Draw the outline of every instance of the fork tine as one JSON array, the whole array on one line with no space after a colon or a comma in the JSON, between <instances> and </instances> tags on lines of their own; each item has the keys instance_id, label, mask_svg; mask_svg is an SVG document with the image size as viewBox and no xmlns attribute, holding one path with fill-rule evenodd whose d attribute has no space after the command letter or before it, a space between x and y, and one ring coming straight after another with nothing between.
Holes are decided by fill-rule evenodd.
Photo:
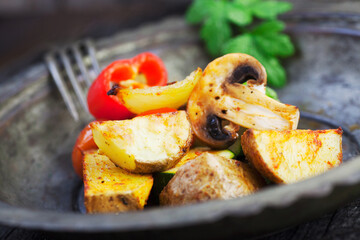
<instances>
[{"instance_id":1,"label":"fork tine","mask_svg":"<svg viewBox=\"0 0 360 240\"><path fill-rule=\"evenodd\" d=\"M71 83L80 102L85 111L88 112L87 105L87 103L85 95L81 88L81 87L75 76L74 72L71 65L70 60L65 51L65 49L60 49L59 51L60 57L63 63L68 76Z\"/></svg>"},{"instance_id":2,"label":"fork tine","mask_svg":"<svg viewBox=\"0 0 360 240\"><path fill-rule=\"evenodd\" d=\"M65 102L66 107L67 107L70 112L71 116L77 121L79 120L79 116L74 104L68 91L65 85L65 83L62 77L61 77L59 69L54 58L54 54L51 52L47 54L46 53L45 59L46 63L51 74Z\"/></svg>"},{"instance_id":3,"label":"fork tine","mask_svg":"<svg viewBox=\"0 0 360 240\"><path fill-rule=\"evenodd\" d=\"M86 39L84 43L88 50L88 52L90 56L91 61L95 71L96 76L97 75L99 75L101 71L100 68L99 64L96 57L96 52L94 44L90 39Z\"/></svg>"},{"instance_id":4,"label":"fork tine","mask_svg":"<svg viewBox=\"0 0 360 240\"><path fill-rule=\"evenodd\" d=\"M71 97L69 90L66 85L67 78L69 79L81 106L88 114L89 112L86 99L86 91L91 86L92 78L91 76L93 72L97 75L100 73L100 67L96 57L96 53L95 44L89 39L77 42L46 54L45 58L46 64L64 100L67 107L73 118L77 121L79 120L79 114L73 100L77 101ZM93 70L90 72L83 58L80 47L86 47L87 57L90 59ZM74 65L72 57L74 57L77 66L84 80L85 84L80 80L76 78L80 76L75 75L76 66L71 66ZM64 67L67 76L62 75L62 67L60 70L60 66Z\"/></svg>"},{"instance_id":5,"label":"fork tine","mask_svg":"<svg viewBox=\"0 0 360 240\"><path fill-rule=\"evenodd\" d=\"M80 71L82 75L85 80L87 86L90 87L92 81L91 81L88 73L81 55L79 48L79 44L78 43L71 45L71 47L70 47L74 54L77 64L79 67Z\"/></svg>"}]
</instances>

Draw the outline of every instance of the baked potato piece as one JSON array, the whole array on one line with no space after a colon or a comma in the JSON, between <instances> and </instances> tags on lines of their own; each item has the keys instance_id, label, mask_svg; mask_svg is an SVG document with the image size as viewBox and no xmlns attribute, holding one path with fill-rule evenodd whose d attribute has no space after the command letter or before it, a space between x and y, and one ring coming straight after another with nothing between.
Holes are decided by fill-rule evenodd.
<instances>
[{"instance_id":1,"label":"baked potato piece","mask_svg":"<svg viewBox=\"0 0 360 240\"><path fill-rule=\"evenodd\" d=\"M153 177L149 174L145 175L133 174L115 166L105 155L101 155L95 152L96 153L85 153L84 160L83 169L85 208L86 206L87 213L112 213L143 209L149 196L153 183Z\"/></svg>"},{"instance_id":2,"label":"baked potato piece","mask_svg":"<svg viewBox=\"0 0 360 240\"><path fill-rule=\"evenodd\" d=\"M154 200L155 202L159 202L159 195L163 189L177 172L179 168L189 161L195 158L205 152L209 152L210 153L228 158L232 158L235 156L234 153L229 150L211 150L208 148L204 147L200 147L198 148L190 149L185 156L184 155L181 159L174 167L162 172L158 172L153 174L154 180L154 184L151 195L154 195Z\"/></svg>"},{"instance_id":3,"label":"baked potato piece","mask_svg":"<svg viewBox=\"0 0 360 240\"><path fill-rule=\"evenodd\" d=\"M269 130L263 131L259 130L249 129L242 135L241 140L243 150L246 157L251 163L263 176L276 183L291 183L320 174L338 165L342 162L342 131L340 127L339 129L321 130L295 130L279 131Z\"/></svg>"},{"instance_id":4,"label":"baked potato piece","mask_svg":"<svg viewBox=\"0 0 360 240\"><path fill-rule=\"evenodd\" d=\"M239 161L229 159L209 153L204 153L180 167L174 176L160 194L160 205L180 205L205 201L213 199L229 199L244 196L253 193L266 184L260 175L248 165Z\"/></svg>"},{"instance_id":5,"label":"baked potato piece","mask_svg":"<svg viewBox=\"0 0 360 240\"><path fill-rule=\"evenodd\" d=\"M160 171L164 171L174 166L187 152L192 142L192 129L185 111L176 111L178 112L162 113L136 117L130 120L116 121L95 122L91 123L94 140L99 149L113 161L118 166L134 173L150 173Z\"/></svg>"}]
</instances>

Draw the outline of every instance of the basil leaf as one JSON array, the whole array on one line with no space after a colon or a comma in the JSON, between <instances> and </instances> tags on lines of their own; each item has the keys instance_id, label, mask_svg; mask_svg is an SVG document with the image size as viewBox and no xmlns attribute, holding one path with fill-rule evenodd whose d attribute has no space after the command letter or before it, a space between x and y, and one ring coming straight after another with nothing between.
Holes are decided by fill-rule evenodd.
<instances>
[{"instance_id":1,"label":"basil leaf","mask_svg":"<svg viewBox=\"0 0 360 240\"><path fill-rule=\"evenodd\" d=\"M252 17L251 12L247 10L244 6L239 4L229 3L227 10L227 18L232 22L240 26L244 26L250 24L252 21Z\"/></svg>"},{"instance_id":2,"label":"basil leaf","mask_svg":"<svg viewBox=\"0 0 360 240\"><path fill-rule=\"evenodd\" d=\"M286 74L284 69L276 58L272 57L264 59L261 62L265 68L267 72L267 76L268 84L275 87L279 88L284 86L286 83Z\"/></svg>"},{"instance_id":3,"label":"basil leaf","mask_svg":"<svg viewBox=\"0 0 360 240\"><path fill-rule=\"evenodd\" d=\"M219 56L221 53L222 46L230 39L232 33L229 25L226 21L225 19L218 17L211 17L205 21L200 33L201 37L205 40L206 46L209 52L212 56Z\"/></svg>"},{"instance_id":4,"label":"basil leaf","mask_svg":"<svg viewBox=\"0 0 360 240\"><path fill-rule=\"evenodd\" d=\"M263 64L266 69L268 77L268 83L273 86L280 87L286 83L286 76L285 71L276 57L283 57L288 56L294 53L294 48L288 36L280 33L285 27L284 23L275 19L277 15L291 9L292 3L270 0L272 1L258 0L195 0L187 12L186 19L189 23L203 23L200 31L200 35L204 42L209 53L215 58L221 54L239 52L251 55L257 59ZM256 17L269 20L252 29L246 26L251 24L254 17ZM232 38L233 28L237 35ZM234 28L238 25L238 29Z\"/></svg>"},{"instance_id":5,"label":"basil leaf","mask_svg":"<svg viewBox=\"0 0 360 240\"><path fill-rule=\"evenodd\" d=\"M266 87L265 94L269 97L275 100L280 101L277 94L275 90L269 87Z\"/></svg>"},{"instance_id":6,"label":"basil leaf","mask_svg":"<svg viewBox=\"0 0 360 240\"><path fill-rule=\"evenodd\" d=\"M283 57L290 56L295 53L294 52L294 47L289 37L289 36L282 34L265 34L267 35L254 36L255 42L256 40L256 45L260 48L267 54L273 56L281 56Z\"/></svg>"},{"instance_id":7,"label":"basil leaf","mask_svg":"<svg viewBox=\"0 0 360 240\"><path fill-rule=\"evenodd\" d=\"M234 3L239 4L241 4L245 6L248 6L253 4L259 2L259 0L234 0Z\"/></svg>"},{"instance_id":8,"label":"basil leaf","mask_svg":"<svg viewBox=\"0 0 360 240\"><path fill-rule=\"evenodd\" d=\"M234 53L245 53L251 55L253 55L255 51L254 47L255 48L253 40L251 35L249 34L244 34L240 36L232 39L227 42L224 46L223 50L223 54Z\"/></svg>"},{"instance_id":9,"label":"basil leaf","mask_svg":"<svg viewBox=\"0 0 360 240\"><path fill-rule=\"evenodd\" d=\"M252 11L254 15L260 18L267 19L275 18L277 15L288 11L292 9L292 4L287 2L273 1L259 1L261 2L254 3L252 6Z\"/></svg>"},{"instance_id":10,"label":"basil leaf","mask_svg":"<svg viewBox=\"0 0 360 240\"><path fill-rule=\"evenodd\" d=\"M234 53L244 53L252 56L257 59L261 64L263 60L267 58L266 57L262 51L257 47L253 37L251 34L244 34L240 36L232 39L228 41L225 45L223 50L223 54Z\"/></svg>"},{"instance_id":11,"label":"basil leaf","mask_svg":"<svg viewBox=\"0 0 360 240\"><path fill-rule=\"evenodd\" d=\"M285 25L283 22L276 20L270 20L261 24L254 28L251 32L253 34L260 35L262 34L277 33L284 30L285 29Z\"/></svg>"},{"instance_id":12,"label":"basil leaf","mask_svg":"<svg viewBox=\"0 0 360 240\"><path fill-rule=\"evenodd\" d=\"M185 18L188 23L193 23L191 24L199 23L209 17L216 13L217 10L218 12L217 6L217 2L216 2L212 0L195 0L186 13Z\"/></svg>"},{"instance_id":13,"label":"basil leaf","mask_svg":"<svg viewBox=\"0 0 360 240\"><path fill-rule=\"evenodd\" d=\"M234 53L244 53L252 56L258 60L261 64L266 57L262 51L262 50L258 48L254 39L252 35L248 33L249 34L244 34L238 37L232 39L227 42L224 46L224 48L222 52L223 54Z\"/></svg>"}]
</instances>

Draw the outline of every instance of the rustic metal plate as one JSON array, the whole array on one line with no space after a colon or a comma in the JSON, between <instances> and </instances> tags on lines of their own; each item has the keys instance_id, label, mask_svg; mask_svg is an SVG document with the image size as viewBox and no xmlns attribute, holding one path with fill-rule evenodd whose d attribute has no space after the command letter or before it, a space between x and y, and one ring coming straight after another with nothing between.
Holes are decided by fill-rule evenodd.
<instances>
[{"instance_id":1,"label":"rustic metal plate","mask_svg":"<svg viewBox=\"0 0 360 240\"><path fill-rule=\"evenodd\" d=\"M102 238L119 236L135 238L139 237L184 238L226 237L235 233L245 236L251 236L268 233L320 215L355 197L360 195L360 162L359 151L360 129L359 123L360 115L360 67L360 44L359 33L356 29L360 17L342 18L330 16L307 16L300 15L285 17L289 26L287 30L292 36L297 48L297 54L285 62L289 76L289 84L278 92L283 102L299 106L302 113L300 128L322 129L342 126L344 130L344 164L320 176L294 184L281 186L272 186L250 196L227 201L213 201L205 203L173 208L149 208L142 212L132 212L115 215L85 215L80 213L76 205L82 182L73 172L70 159L71 150L79 131L91 118L84 113L81 122L75 123L67 111L43 64L34 65L8 80L0 84L0 224L43 230L53 233L60 233L65 237L81 237L95 238L102 234ZM130 57L142 51L152 51L164 59L171 80L181 80L198 66L204 68L210 60L202 48L195 29L189 27L179 18L172 18L96 42L98 51L97 55L102 68L117 58Z\"/></svg>"}]
</instances>

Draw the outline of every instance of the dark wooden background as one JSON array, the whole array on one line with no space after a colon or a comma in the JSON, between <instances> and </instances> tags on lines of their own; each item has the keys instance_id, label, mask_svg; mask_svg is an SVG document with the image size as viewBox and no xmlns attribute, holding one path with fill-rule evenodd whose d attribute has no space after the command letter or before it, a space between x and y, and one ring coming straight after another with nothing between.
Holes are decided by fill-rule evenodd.
<instances>
[{"instance_id":1,"label":"dark wooden background","mask_svg":"<svg viewBox=\"0 0 360 240\"><path fill-rule=\"evenodd\" d=\"M125 0L121 1L111 0L21 0L14 1L5 0L0 0L0 81L4 80L28 64L42 60L41 55L53 45L70 42L83 37L91 37L95 38L110 35L124 29L129 29L142 23L157 20L170 15L182 15L191 1L187 0L154 0L150 1L142 0ZM281 240L286 239L360 239L360 198L338 209L319 218L259 239ZM330 0L315 0L311 1L291 0L294 4L294 11L329 12L344 12L360 14L360 1ZM0 239L29 239L33 240L46 239L51 239L41 232L36 232L23 229L4 226L0 226ZM239 238L235 235L231 239Z\"/></svg>"}]
</instances>

